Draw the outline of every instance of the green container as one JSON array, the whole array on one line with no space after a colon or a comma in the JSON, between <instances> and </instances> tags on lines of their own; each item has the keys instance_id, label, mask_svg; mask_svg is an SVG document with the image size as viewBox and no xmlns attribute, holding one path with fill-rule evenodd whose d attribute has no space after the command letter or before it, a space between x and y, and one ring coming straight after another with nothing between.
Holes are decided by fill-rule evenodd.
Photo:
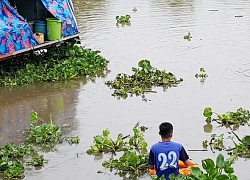
<instances>
[{"instance_id":1,"label":"green container","mask_svg":"<svg viewBox=\"0 0 250 180\"><path fill-rule=\"evenodd\" d=\"M47 39L50 40L56 40L61 39L62 33L62 29L61 31L62 25L61 21L55 18L48 18L46 19L47 23Z\"/></svg>"}]
</instances>

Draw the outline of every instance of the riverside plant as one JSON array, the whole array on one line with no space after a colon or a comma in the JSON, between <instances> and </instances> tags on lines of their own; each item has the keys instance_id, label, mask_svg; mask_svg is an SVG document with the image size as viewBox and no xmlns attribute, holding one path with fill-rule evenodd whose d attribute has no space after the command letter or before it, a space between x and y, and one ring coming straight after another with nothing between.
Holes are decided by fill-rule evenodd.
<instances>
[{"instance_id":1,"label":"riverside plant","mask_svg":"<svg viewBox=\"0 0 250 180\"><path fill-rule=\"evenodd\" d=\"M212 134L211 137L210 141L206 140L202 142L203 148L206 149L208 148L208 145L210 147L213 152L215 151L213 150L220 150L218 151L226 150L226 148L224 144L225 139L224 138L224 134L219 135L215 134Z\"/></svg>"},{"instance_id":2,"label":"riverside plant","mask_svg":"<svg viewBox=\"0 0 250 180\"><path fill-rule=\"evenodd\" d=\"M196 79L197 78L201 78L200 81L201 83L205 83L204 82L207 76L208 77L208 75L207 75L205 69L204 68L200 68L200 72L195 74Z\"/></svg>"},{"instance_id":3,"label":"riverside plant","mask_svg":"<svg viewBox=\"0 0 250 180\"><path fill-rule=\"evenodd\" d=\"M227 160L225 160L224 156L221 154L219 154L216 159L216 162L209 158L202 160L202 166L204 170L205 171L202 170L198 167L192 167L190 172L191 174L190 176L184 175L180 175L180 174L176 176L172 174L169 178L171 179L169 180L236 180L238 179L236 175L234 175L234 170L232 166L231 166L235 160L236 159L236 155L230 156L231 157Z\"/></svg>"},{"instance_id":4,"label":"riverside plant","mask_svg":"<svg viewBox=\"0 0 250 180\"><path fill-rule=\"evenodd\" d=\"M126 149L121 157L117 158L111 158L110 160L106 161L105 160L102 164L105 168L109 168L111 170L116 170L118 174L125 175L129 174L133 174L134 177L137 177L145 174L146 172L147 174L148 160L148 154L144 153L139 153L134 151L130 149Z\"/></svg>"},{"instance_id":5,"label":"riverside plant","mask_svg":"<svg viewBox=\"0 0 250 180\"><path fill-rule=\"evenodd\" d=\"M230 155L236 155L239 157L250 158L250 135L246 135L242 138L241 138L234 132L232 131L229 133L234 135L226 138L224 138L224 134L217 135L212 133L210 141L206 140L202 142L204 150L205 148L206 150L209 146L213 153L215 153L215 150L219 150L220 151L224 150L225 151ZM232 140L234 147L226 147L225 144L226 139L228 139ZM237 142L235 141L237 140ZM235 139L236 137L236 140Z\"/></svg>"},{"instance_id":6,"label":"riverside plant","mask_svg":"<svg viewBox=\"0 0 250 180\"><path fill-rule=\"evenodd\" d=\"M191 41L192 36L191 35L189 31L187 35L183 35L185 36L183 38L189 41Z\"/></svg>"},{"instance_id":7,"label":"riverside plant","mask_svg":"<svg viewBox=\"0 0 250 180\"><path fill-rule=\"evenodd\" d=\"M125 16L121 15L123 16L116 16L116 19L117 23L122 24L130 24L130 20L131 16L129 15L123 15Z\"/></svg>"},{"instance_id":8,"label":"riverside plant","mask_svg":"<svg viewBox=\"0 0 250 180\"><path fill-rule=\"evenodd\" d=\"M206 122L208 123L212 123L210 122L214 121L222 125L227 127L231 125L249 125L250 114L249 110L248 110L241 108L241 107L236 110L236 112L229 111L223 114L219 114L215 112L213 112L211 108L209 107L208 107L204 109L203 114L206 118ZM212 120L212 115L215 114L217 117L213 119Z\"/></svg>"},{"instance_id":9,"label":"riverside plant","mask_svg":"<svg viewBox=\"0 0 250 180\"><path fill-rule=\"evenodd\" d=\"M30 124L29 128L27 130L27 136L26 141L30 143L34 143L43 147L52 149L56 144L61 143L62 143L62 135L61 130L59 126L53 124L53 121L51 117L50 118L50 122L48 123L43 120L44 119L39 118L37 112L33 111L31 113Z\"/></svg>"},{"instance_id":10,"label":"riverside plant","mask_svg":"<svg viewBox=\"0 0 250 180\"><path fill-rule=\"evenodd\" d=\"M27 161L26 164L29 165L37 167L39 166L40 167L49 162L43 158L45 157L42 155L38 155L31 158L33 159L31 161Z\"/></svg>"},{"instance_id":11,"label":"riverside plant","mask_svg":"<svg viewBox=\"0 0 250 180\"><path fill-rule=\"evenodd\" d=\"M177 79L174 74L170 72L166 72L165 70L161 71L151 66L150 61L148 60L141 60L138 64L138 68L133 67L132 70L135 73L131 75L123 74L118 74L114 80L107 81L105 84L109 87L113 89L115 89L113 94L112 95L117 97L120 98L127 98L129 94L132 96L134 95L143 97L142 98L142 100L147 101L145 97L145 93L154 92L156 91L152 91L153 86L154 87L161 87L165 88L176 87L179 83L183 81L183 79Z\"/></svg>"},{"instance_id":12,"label":"riverside plant","mask_svg":"<svg viewBox=\"0 0 250 180\"><path fill-rule=\"evenodd\" d=\"M104 152L104 153L111 152L121 151L124 145L125 145L124 138L122 134L118 134L118 135L115 141L110 137L110 132L107 128L106 130L103 130L102 135L98 135L94 137L93 143L94 143L87 151L88 154L96 154Z\"/></svg>"},{"instance_id":13,"label":"riverside plant","mask_svg":"<svg viewBox=\"0 0 250 180\"><path fill-rule=\"evenodd\" d=\"M147 128L144 126L139 126L138 122L133 128L133 136L128 135L123 137L122 134L118 134L116 141L111 139L109 130L104 130L102 135L95 136L93 141L94 145L92 145L90 149L86 150L88 154L105 153L113 153L110 159L102 163L103 167L107 168L111 170L116 170L118 174L123 175L130 175L134 178L147 173L148 159L147 144L144 138L144 132ZM119 158L115 158L117 152L122 153L122 154Z\"/></svg>"},{"instance_id":14,"label":"riverside plant","mask_svg":"<svg viewBox=\"0 0 250 180\"><path fill-rule=\"evenodd\" d=\"M148 129L143 126L139 126L139 123L135 123L137 124L133 127L133 134L132 136L128 135L124 136L121 133L117 135L117 136L116 140L113 140L110 135L110 131L107 129L103 130L102 135L98 135L94 137L93 144L87 151L88 154L103 153L109 153L109 152L113 153L124 150L125 149L134 149L138 151L145 151L147 147L147 143L145 141L144 137L143 130ZM129 140L125 139L129 138Z\"/></svg>"},{"instance_id":15,"label":"riverside plant","mask_svg":"<svg viewBox=\"0 0 250 180\"><path fill-rule=\"evenodd\" d=\"M19 179L24 178L25 169L25 165L28 166L33 166L36 168L41 168L44 164L48 163L48 160L45 160L43 155L39 155L37 147L49 147L50 150L58 143L62 142L62 139L66 139L71 144L79 144L79 137L66 138L62 138L62 134L59 126L54 125L51 119L50 123L47 123L40 118L38 116L36 112L32 110L30 118L30 125L28 129L25 133L26 134L26 138L25 142L18 145L12 143L8 143L4 146L0 148L0 174L3 178L12 179Z\"/></svg>"},{"instance_id":16,"label":"riverside plant","mask_svg":"<svg viewBox=\"0 0 250 180\"><path fill-rule=\"evenodd\" d=\"M23 164L22 162L24 161L25 157L32 155L34 152L34 147L33 145L21 143L22 144L16 145L11 143L7 143L5 146L1 147L0 148L0 174L5 178L23 178L25 169Z\"/></svg>"},{"instance_id":17,"label":"riverside plant","mask_svg":"<svg viewBox=\"0 0 250 180\"><path fill-rule=\"evenodd\" d=\"M61 81L65 80L79 77L84 76L94 77L102 72L107 71L107 66L109 61L104 58L100 55L100 51L96 50L86 49L85 47L77 45L75 40L75 42L65 42L55 47L48 49L47 52L43 51L36 53L27 54L20 59L9 60L0 62L0 86L15 86L35 83L40 82Z\"/></svg>"},{"instance_id":18,"label":"riverside plant","mask_svg":"<svg viewBox=\"0 0 250 180\"><path fill-rule=\"evenodd\" d=\"M80 140L78 136L74 137L62 137L62 133L60 127L54 124L52 119L50 116L50 122L48 123L39 117L38 116L37 112L36 112L32 110L30 118L30 125L26 132L27 136L26 138L26 142L31 143L33 143L42 147L52 149L54 148L56 144L59 144L63 142L63 140L66 140L70 145L75 144L79 144Z\"/></svg>"},{"instance_id":19,"label":"riverside plant","mask_svg":"<svg viewBox=\"0 0 250 180\"><path fill-rule=\"evenodd\" d=\"M235 154L240 157L249 158L250 158L250 135L246 135L241 139L236 133L232 131L232 135L233 133L234 135L238 141L238 142L237 144L233 138L231 138L233 142L235 147L231 148L229 148L226 150L230 153L228 154Z\"/></svg>"}]
</instances>

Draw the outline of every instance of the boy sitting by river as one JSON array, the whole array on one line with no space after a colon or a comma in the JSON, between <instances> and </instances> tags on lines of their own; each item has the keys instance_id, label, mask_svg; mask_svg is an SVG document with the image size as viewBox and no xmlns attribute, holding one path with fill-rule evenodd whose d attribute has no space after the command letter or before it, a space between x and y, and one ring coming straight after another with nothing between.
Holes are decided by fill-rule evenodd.
<instances>
[{"instance_id":1,"label":"boy sitting by river","mask_svg":"<svg viewBox=\"0 0 250 180\"><path fill-rule=\"evenodd\" d=\"M156 174L159 178L164 175L166 179L167 180L169 180L169 175L173 173L176 175L180 174L179 173L179 168L178 161L181 160L185 165L190 166L195 165L197 164L190 160L184 148L181 144L174 142L171 141L173 134L173 127L171 123L167 122L164 122L160 124L159 129L159 134L161 137L162 141L154 144L150 149L149 158L148 162L150 171L151 170L156 170Z\"/></svg>"}]
</instances>

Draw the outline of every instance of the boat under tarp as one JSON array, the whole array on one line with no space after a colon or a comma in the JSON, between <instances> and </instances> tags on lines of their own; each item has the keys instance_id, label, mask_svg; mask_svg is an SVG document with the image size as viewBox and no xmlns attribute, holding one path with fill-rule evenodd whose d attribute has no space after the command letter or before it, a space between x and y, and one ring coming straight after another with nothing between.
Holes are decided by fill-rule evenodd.
<instances>
[{"instance_id":1,"label":"boat under tarp","mask_svg":"<svg viewBox=\"0 0 250 180\"><path fill-rule=\"evenodd\" d=\"M71 0L0 0L0 61L15 57L21 54L40 49L49 47L57 44L63 41L67 41L73 38L79 38L79 34L73 6ZM61 38L57 40L49 41L45 40L45 41L41 43L36 39L34 29L30 26L30 22L34 22L38 20L42 20L46 21L47 17L51 18L52 17L56 18L61 21Z\"/></svg>"}]
</instances>

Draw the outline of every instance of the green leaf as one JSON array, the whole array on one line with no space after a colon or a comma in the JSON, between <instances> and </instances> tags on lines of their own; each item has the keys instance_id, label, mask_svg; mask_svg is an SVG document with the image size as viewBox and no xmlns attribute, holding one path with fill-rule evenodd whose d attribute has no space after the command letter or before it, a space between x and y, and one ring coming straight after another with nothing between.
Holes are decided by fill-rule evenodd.
<instances>
[{"instance_id":1,"label":"green leaf","mask_svg":"<svg viewBox=\"0 0 250 180\"><path fill-rule=\"evenodd\" d=\"M192 167L191 169L191 173L194 177L198 178L202 175L202 171L198 168L200 167Z\"/></svg>"},{"instance_id":2,"label":"green leaf","mask_svg":"<svg viewBox=\"0 0 250 180\"><path fill-rule=\"evenodd\" d=\"M208 107L204 109L203 114L205 117L211 117L213 113L212 114L212 109L209 107Z\"/></svg>"},{"instance_id":3,"label":"green leaf","mask_svg":"<svg viewBox=\"0 0 250 180\"><path fill-rule=\"evenodd\" d=\"M89 155L93 153L93 149L88 149L87 152L88 156Z\"/></svg>"},{"instance_id":4,"label":"green leaf","mask_svg":"<svg viewBox=\"0 0 250 180\"><path fill-rule=\"evenodd\" d=\"M103 131L103 135L104 137L108 137L110 135L110 131L107 129Z\"/></svg>"},{"instance_id":5,"label":"green leaf","mask_svg":"<svg viewBox=\"0 0 250 180\"><path fill-rule=\"evenodd\" d=\"M102 144L103 140L103 136L102 138L99 134L98 136L95 136L94 139L95 143L100 144Z\"/></svg>"},{"instance_id":6,"label":"green leaf","mask_svg":"<svg viewBox=\"0 0 250 180\"><path fill-rule=\"evenodd\" d=\"M225 170L224 171L229 174L234 173L234 169L231 167L227 167L223 169Z\"/></svg>"},{"instance_id":7,"label":"green leaf","mask_svg":"<svg viewBox=\"0 0 250 180\"><path fill-rule=\"evenodd\" d=\"M224 156L221 154L220 153L217 157L216 162L216 167L220 168L224 168Z\"/></svg>"},{"instance_id":8,"label":"green leaf","mask_svg":"<svg viewBox=\"0 0 250 180\"><path fill-rule=\"evenodd\" d=\"M42 137L36 137L36 143L38 143L38 144L42 142Z\"/></svg>"},{"instance_id":9,"label":"green leaf","mask_svg":"<svg viewBox=\"0 0 250 180\"><path fill-rule=\"evenodd\" d=\"M250 145L250 136L244 136L242 140L242 143L246 145Z\"/></svg>"},{"instance_id":10,"label":"green leaf","mask_svg":"<svg viewBox=\"0 0 250 180\"><path fill-rule=\"evenodd\" d=\"M202 167L208 172L215 167L215 165L212 159L208 158L209 159L202 160Z\"/></svg>"},{"instance_id":11,"label":"green leaf","mask_svg":"<svg viewBox=\"0 0 250 180\"><path fill-rule=\"evenodd\" d=\"M30 116L30 122L33 123L38 119L37 111L36 113L33 109Z\"/></svg>"},{"instance_id":12,"label":"green leaf","mask_svg":"<svg viewBox=\"0 0 250 180\"><path fill-rule=\"evenodd\" d=\"M152 67L149 60L141 60L138 64L138 66L142 68L143 69L147 69L145 70L149 71L153 68Z\"/></svg>"},{"instance_id":13,"label":"green leaf","mask_svg":"<svg viewBox=\"0 0 250 180\"><path fill-rule=\"evenodd\" d=\"M205 121L208 123L211 123L212 119L211 121L211 117L207 117Z\"/></svg>"},{"instance_id":14,"label":"green leaf","mask_svg":"<svg viewBox=\"0 0 250 180\"><path fill-rule=\"evenodd\" d=\"M72 56L76 55L75 54L75 51L71 49L69 51L69 55Z\"/></svg>"},{"instance_id":15,"label":"green leaf","mask_svg":"<svg viewBox=\"0 0 250 180\"><path fill-rule=\"evenodd\" d=\"M238 180L237 176L233 175L231 175L230 178L230 180Z\"/></svg>"},{"instance_id":16,"label":"green leaf","mask_svg":"<svg viewBox=\"0 0 250 180\"><path fill-rule=\"evenodd\" d=\"M132 71L136 73L137 71L138 73L138 69L134 67L132 67Z\"/></svg>"},{"instance_id":17,"label":"green leaf","mask_svg":"<svg viewBox=\"0 0 250 180\"><path fill-rule=\"evenodd\" d=\"M99 150L99 148L95 146L90 147L92 148L93 152L98 152Z\"/></svg>"},{"instance_id":18,"label":"green leaf","mask_svg":"<svg viewBox=\"0 0 250 180\"><path fill-rule=\"evenodd\" d=\"M213 178L219 174L218 169L216 168L212 168L214 169L210 169L209 173L212 178L213 176Z\"/></svg>"},{"instance_id":19,"label":"green leaf","mask_svg":"<svg viewBox=\"0 0 250 180\"><path fill-rule=\"evenodd\" d=\"M205 69L204 68L200 68L201 73L202 72L205 72Z\"/></svg>"},{"instance_id":20,"label":"green leaf","mask_svg":"<svg viewBox=\"0 0 250 180\"><path fill-rule=\"evenodd\" d=\"M213 179L216 180L226 180L230 179L227 175L223 174L217 176Z\"/></svg>"}]
</instances>

